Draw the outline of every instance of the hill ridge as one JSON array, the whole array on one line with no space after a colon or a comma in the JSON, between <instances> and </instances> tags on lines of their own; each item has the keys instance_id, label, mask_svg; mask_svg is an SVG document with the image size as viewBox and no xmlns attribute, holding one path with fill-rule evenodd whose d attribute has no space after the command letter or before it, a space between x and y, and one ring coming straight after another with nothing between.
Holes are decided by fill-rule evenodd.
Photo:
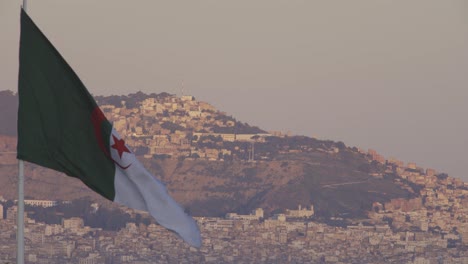
<instances>
[{"instance_id":1,"label":"hill ridge","mask_svg":"<svg viewBox=\"0 0 468 264\"><path fill-rule=\"evenodd\" d=\"M228 212L248 213L252 208L263 207L268 215L295 208L299 205L315 207L316 217L365 217L376 203L391 206L393 200L398 204L414 203L413 198L424 197L426 189L436 187L444 189L449 185L462 193L467 187L466 183L430 169L425 170L412 163L407 165L397 160L386 160L373 150L366 152L354 147L347 147L344 143L265 131L237 120L216 109L208 103L196 101L193 96L178 97L165 93L148 95L140 92L123 96L97 96L96 99L109 119L149 170L163 180L174 197L195 215L221 216ZM48 197L64 200L88 196L100 200L78 181L33 165L28 165L26 191L32 197L44 199ZM0 92L0 103L11 116L3 116L5 122L0 124L0 132L9 136L0 137L0 151L14 150L16 141L11 130L4 127L17 125L10 122L16 119L13 109L16 95L10 91ZM15 174L14 156L3 153L0 157L0 195L13 198L15 193L11 186L14 181L11 175ZM63 191L53 191L58 184L63 187ZM9 99L10 105L1 103Z\"/></svg>"}]
</instances>

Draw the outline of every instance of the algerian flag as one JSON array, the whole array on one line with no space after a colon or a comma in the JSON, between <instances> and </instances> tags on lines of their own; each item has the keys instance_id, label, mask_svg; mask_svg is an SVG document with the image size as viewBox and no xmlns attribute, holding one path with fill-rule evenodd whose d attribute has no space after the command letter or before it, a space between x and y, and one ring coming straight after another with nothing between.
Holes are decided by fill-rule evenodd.
<instances>
[{"instance_id":1,"label":"algerian flag","mask_svg":"<svg viewBox=\"0 0 468 264\"><path fill-rule=\"evenodd\" d=\"M93 190L108 199L135 209L148 211L162 226L174 231L192 246L201 247L201 238L197 224L168 194L164 185L142 166L106 118L79 78L25 12L21 10L21 21L19 85L18 138L18 159L27 161L62 172L70 176L78 178Z\"/></svg>"}]
</instances>

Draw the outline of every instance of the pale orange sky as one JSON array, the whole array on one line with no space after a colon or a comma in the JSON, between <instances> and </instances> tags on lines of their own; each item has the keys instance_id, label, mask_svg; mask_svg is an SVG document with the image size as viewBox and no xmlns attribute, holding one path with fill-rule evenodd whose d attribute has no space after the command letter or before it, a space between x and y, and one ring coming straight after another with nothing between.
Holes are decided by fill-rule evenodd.
<instances>
[{"instance_id":1,"label":"pale orange sky","mask_svg":"<svg viewBox=\"0 0 468 264\"><path fill-rule=\"evenodd\" d=\"M125 94L138 91L180 93L182 81L185 92L210 103L240 120L270 130L290 130L294 133L345 142L349 146L375 149L386 157L392 156L467 180L468 148L468 2L464 0L421 0L287 1L264 0L260 1L121 1L92 1L28 0L28 12L75 70L93 94ZM0 90L16 90L20 1L2 0L0 4Z\"/></svg>"}]
</instances>

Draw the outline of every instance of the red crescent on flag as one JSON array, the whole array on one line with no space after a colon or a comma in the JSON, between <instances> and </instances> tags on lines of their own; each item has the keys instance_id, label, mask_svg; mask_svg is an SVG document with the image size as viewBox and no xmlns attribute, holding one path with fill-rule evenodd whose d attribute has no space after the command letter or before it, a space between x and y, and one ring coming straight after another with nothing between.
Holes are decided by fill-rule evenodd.
<instances>
[{"instance_id":1,"label":"red crescent on flag","mask_svg":"<svg viewBox=\"0 0 468 264\"><path fill-rule=\"evenodd\" d=\"M101 126L102 122L107 121L107 120L103 113L99 107L95 107L91 115L91 119L94 129L95 136L98 142L98 144L100 148L107 157L113 161L116 165L125 170L125 169L129 168L132 164L131 162L128 166L123 166L113 159L109 152L110 151L106 149L102 135L102 131ZM132 153L129 151L124 151L127 152ZM112 135L114 137L115 137L113 133ZM128 150L127 147L126 150Z\"/></svg>"}]
</instances>

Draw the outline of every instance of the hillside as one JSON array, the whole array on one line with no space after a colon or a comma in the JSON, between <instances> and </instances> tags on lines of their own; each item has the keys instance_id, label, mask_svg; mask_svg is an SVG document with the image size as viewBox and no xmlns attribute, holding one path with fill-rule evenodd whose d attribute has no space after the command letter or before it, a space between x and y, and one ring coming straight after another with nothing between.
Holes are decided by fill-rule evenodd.
<instances>
[{"instance_id":1,"label":"hillside","mask_svg":"<svg viewBox=\"0 0 468 264\"><path fill-rule=\"evenodd\" d=\"M198 160L184 160L168 159L160 160L140 158L148 169L165 182L172 195L195 216L221 216L229 212L249 213L253 208L262 207L269 214L295 208L300 204L306 206L314 204L317 216L343 216L352 217L363 216L371 207L373 202L387 202L394 198L409 198L415 194L386 179L378 179L354 168L339 156L330 156L322 153L304 158L291 157L282 161L254 162L237 161L229 162ZM102 200L77 180L28 163L26 170L26 196L37 199L47 199L70 200L90 195L97 200ZM12 188L16 183L17 164L11 160L0 165L0 194L9 199L16 197L16 188Z\"/></svg>"},{"instance_id":2,"label":"hillside","mask_svg":"<svg viewBox=\"0 0 468 264\"><path fill-rule=\"evenodd\" d=\"M18 101L17 95L10 91L6 90L7 91L0 91L0 135L10 135L8 136L16 135L17 131L16 121L17 117Z\"/></svg>"},{"instance_id":3,"label":"hillside","mask_svg":"<svg viewBox=\"0 0 468 264\"><path fill-rule=\"evenodd\" d=\"M188 211L197 216L221 216L229 212L246 213L255 208L262 207L268 216L300 205L305 206L314 205L317 218L336 216L350 218L365 217L375 203L385 204L393 200L421 197L421 190L427 185L447 184L447 178L440 174L411 165L405 166L400 161L387 161L373 151L367 152L348 147L343 142L323 141L307 137L286 135L278 132L267 133L259 128L238 121L206 103L196 101L192 96L179 98L165 93L148 95L141 93L124 96L96 97L105 113L148 169L166 184L170 192ZM93 193L77 180L28 163L26 169L26 184L25 192L30 198L45 199L70 200L87 196L101 202L105 201ZM0 195L12 200L16 195L16 180L17 166L13 154L1 154L0 159ZM7 128L16 125L10 120L16 120L15 111L7 108L3 117L6 121L0 125L0 131L11 131L0 138L0 151L14 151L15 145L14 130ZM0 100L15 100L13 93L1 92ZM465 188L464 184L453 181L454 188Z\"/></svg>"}]
</instances>

